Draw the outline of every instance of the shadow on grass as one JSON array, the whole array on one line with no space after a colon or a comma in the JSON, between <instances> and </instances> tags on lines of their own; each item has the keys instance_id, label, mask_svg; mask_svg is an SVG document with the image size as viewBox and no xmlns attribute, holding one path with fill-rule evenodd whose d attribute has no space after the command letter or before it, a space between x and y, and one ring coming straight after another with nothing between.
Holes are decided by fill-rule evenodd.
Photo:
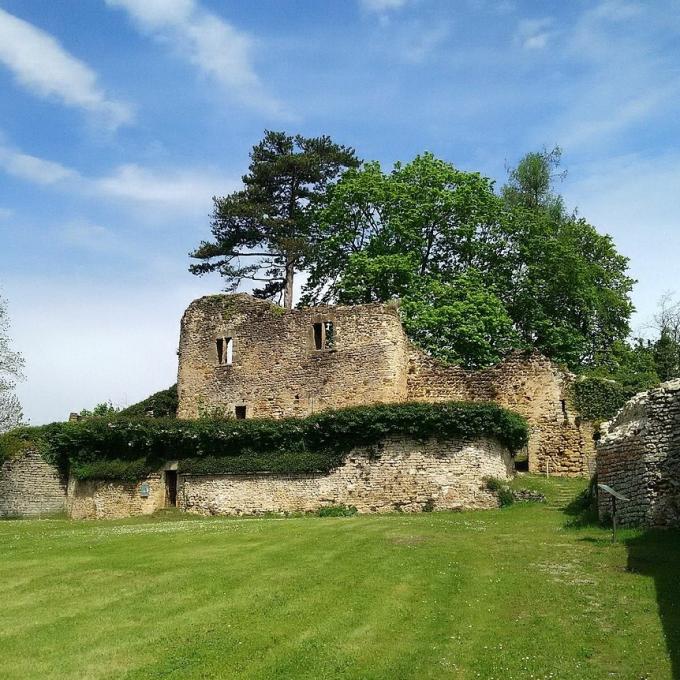
<instances>
[{"instance_id":1,"label":"shadow on grass","mask_svg":"<svg viewBox=\"0 0 680 680\"><path fill-rule=\"evenodd\" d=\"M680 530L651 530L641 535L625 540L628 553L627 569L631 572L651 576L655 582L657 602L668 651L671 659L672 675L673 680L680 680Z\"/></svg>"},{"instance_id":2,"label":"shadow on grass","mask_svg":"<svg viewBox=\"0 0 680 680\"><path fill-rule=\"evenodd\" d=\"M598 518L597 503L597 497L592 484L579 494L563 509L563 513L569 517L565 523L565 527L570 528L581 528L593 526L602 526Z\"/></svg>"}]
</instances>

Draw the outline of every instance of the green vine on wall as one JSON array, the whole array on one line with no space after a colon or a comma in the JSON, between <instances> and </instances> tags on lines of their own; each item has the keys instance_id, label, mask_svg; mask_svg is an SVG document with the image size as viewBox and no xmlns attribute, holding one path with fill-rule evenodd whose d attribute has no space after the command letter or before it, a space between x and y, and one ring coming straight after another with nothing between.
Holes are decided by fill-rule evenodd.
<instances>
[{"instance_id":1,"label":"green vine on wall","mask_svg":"<svg viewBox=\"0 0 680 680\"><path fill-rule=\"evenodd\" d=\"M39 450L45 459L78 478L138 479L169 461L178 460L180 471L197 474L272 472L281 473L323 473L341 465L347 453L354 447L374 447L388 436L471 440L487 437L495 438L512 451L520 450L528 441L528 426L522 417L493 403L444 402L439 404L419 403L386 404L324 411L305 418L233 420L215 419L188 420L114 417L21 428L0 437L0 458L12 455L20 441L24 448L31 446Z\"/></svg>"},{"instance_id":2,"label":"green vine on wall","mask_svg":"<svg viewBox=\"0 0 680 680\"><path fill-rule=\"evenodd\" d=\"M615 381L597 377L588 377L577 380L571 387L571 395L575 408L584 419L592 421L603 421L610 420L624 404L628 398L624 388L621 384Z\"/></svg>"}]
</instances>

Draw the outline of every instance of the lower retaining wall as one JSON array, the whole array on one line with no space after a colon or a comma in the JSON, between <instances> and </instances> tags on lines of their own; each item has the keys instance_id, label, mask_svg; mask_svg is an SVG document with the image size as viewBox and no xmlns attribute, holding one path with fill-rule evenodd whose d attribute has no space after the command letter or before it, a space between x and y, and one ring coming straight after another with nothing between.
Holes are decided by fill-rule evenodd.
<instances>
[{"instance_id":1,"label":"lower retaining wall","mask_svg":"<svg viewBox=\"0 0 680 680\"><path fill-rule=\"evenodd\" d=\"M151 514L166 506L166 492L163 472L149 476L141 482L124 482L104 480L91 480L81 481L71 478L68 484L67 512L72 519L114 519L137 515ZM142 485L147 486L142 496Z\"/></svg>"},{"instance_id":2,"label":"lower retaining wall","mask_svg":"<svg viewBox=\"0 0 680 680\"><path fill-rule=\"evenodd\" d=\"M328 474L308 475L279 475L270 474L198 476L182 474L180 461L177 483L177 507L182 510L205 515L254 515L269 512L296 512L313 511L329 505L355 506L361 513L380 512L490 508L498 506L497 496L486 489L484 478L489 477L509 479L513 473L512 459L507 449L494 440L486 439L472 442L398 439L388 439L377 447L355 449L348 455L344 464ZM147 514L166 506L167 498L164 476L162 472L136 484L95 480L69 483L68 511L73 518L117 518L135 514ZM149 498L141 498L140 491L143 483L148 484Z\"/></svg>"},{"instance_id":3,"label":"lower retaining wall","mask_svg":"<svg viewBox=\"0 0 680 680\"><path fill-rule=\"evenodd\" d=\"M178 500L179 506L188 511L203 514L237 515L270 512L296 512L313 511L329 505L355 506L361 513L380 512L489 508L498 506L497 497L486 489L484 477L510 478L513 470L510 454L499 444L490 440L470 442L428 440L423 442L405 439L389 439L377 449L355 449L347 458L345 464L328 474L298 476L260 475L182 476Z\"/></svg>"},{"instance_id":4,"label":"lower retaining wall","mask_svg":"<svg viewBox=\"0 0 680 680\"><path fill-rule=\"evenodd\" d=\"M0 468L0 517L34 517L62 512L65 510L67 490L65 481L61 476L57 468L47 463L38 452L29 450L21 456L4 462Z\"/></svg>"}]
</instances>

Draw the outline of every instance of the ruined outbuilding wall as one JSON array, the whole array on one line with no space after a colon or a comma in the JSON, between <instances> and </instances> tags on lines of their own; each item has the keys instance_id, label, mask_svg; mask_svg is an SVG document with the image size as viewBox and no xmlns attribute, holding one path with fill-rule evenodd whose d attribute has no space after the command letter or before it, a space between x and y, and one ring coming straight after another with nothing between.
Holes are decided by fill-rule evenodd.
<instances>
[{"instance_id":1,"label":"ruined outbuilding wall","mask_svg":"<svg viewBox=\"0 0 680 680\"><path fill-rule=\"evenodd\" d=\"M570 405L569 392L572 376L558 369L550 360L538 353L514 352L502 362L487 369L470 371L457 367L444 365L411 347L408 380L408 396L409 400L434 402L450 400L491 401L518 413L526 418L530 426L528 450L529 470L533 472L547 472L567 476L587 475L594 466L595 451L592 426L576 417Z\"/></svg>"},{"instance_id":2,"label":"ruined outbuilding wall","mask_svg":"<svg viewBox=\"0 0 680 680\"><path fill-rule=\"evenodd\" d=\"M631 500L617 502L617 514L620 524L632 526L680 526L680 380L674 380L647 392L640 393L627 402L611 423L597 446L597 468L598 482L606 484ZM600 517L607 517L611 512L611 498L600 491L598 499Z\"/></svg>"},{"instance_id":3,"label":"ruined outbuilding wall","mask_svg":"<svg viewBox=\"0 0 680 680\"><path fill-rule=\"evenodd\" d=\"M65 508L66 496L66 483L55 466L48 464L37 451L30 450L18 457L5 461L0 468L0 517L33 517L63 512Z\"/></svg>"},{"instance_id":4,"label":"ruined outbuilding wall","mask_svg":"<svg viewBox=\"0 0 680 680\"><path fill-rule=\"evenodd\" d=\"M69 516L73 519L116 519L130 516L151 514L166 506L166 492L164 475L161 471L136 482L130 482L103 480L87 480L81 481L71 478L68 484L68 496L66 507ZM149 490L149 496L142 496L141 488L145 483Z\"/></svg>"},{"instance_id":5,"label":"ruined outbuilding wall","mask_svg":"<svg viewBox=\"0 0 680 680\"><path fill-rule=\"evenodd\" d=\"M471 442L453 440L442 442L432 439L421 441L391 437L372 449L358 448L351 452L342 466L325 475L263 475L181 476L178 506L193 513L228 515L314 511L329 505L355 506L361 513L380 512L492 508L498 506L497 497L487 489L484 479L489 476L508 480L512 474L512 462L509 452L497 442L487 439Z\"/></svg>"},{"instance_id":6,"label":"ruined outbuilding wall","mask_svg":"<svg viewBox=\"0 0 680 680\"><path fill-rule=\"evenodd\" d=\"M268 302L243 294L209 296L193 301L182 318L178 372L179 417L192 418L213 410L235 414L238 406L249 417L303 416L325 409L384 402L464 400L494 401L525 416L530 424L529 470L565 475L587 475L593 467L594 446L590 424L580 422L571 409L567 390L573 378L539 354L515 353L496 366L480 371L469 371L431 359L407 340L396 304L375 304L346 307L318 307L287 311ZM313 324L332 322L335 339L332 348L315 350ZM231 365L218 362L217 339L232 338Z\"/></svg>"}]
</instances>

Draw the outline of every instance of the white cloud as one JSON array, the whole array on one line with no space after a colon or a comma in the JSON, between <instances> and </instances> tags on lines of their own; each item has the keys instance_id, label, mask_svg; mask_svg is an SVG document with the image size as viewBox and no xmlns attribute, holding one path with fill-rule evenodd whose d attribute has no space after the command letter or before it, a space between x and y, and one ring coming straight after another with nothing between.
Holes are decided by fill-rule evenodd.
<instances>
[{"instance_id":1,"label":"white cloud","mask_svg":"<svg viewBox=\"0 0 680 680\"><path fill-rule=\"evenodd\" d=\"M676 39L680 30L680 22L674 22L661 3L635 4L621 0L607 0L590 5L579 15L572 26L560 30L558 49L552 51L551 58L557 61L554 82L558 85L551 91L546 91L545 96L563 110L547 124L535 127L534 138L538 144L550 140L560 144L569 153L600 148L610 155L618 142L622 151L636 142L635 127L646 126L647 130L672 112L680 92L680 75L670 54L664 47L671 35ZM568 70L579 72L579 78L568 81L561 76Z\"/></svg>"},{"instance_id":2,"label":"white cloud","mask_svg":"<svg viewBox=\"0 0 680 680\"><path fill-rule=\"evenodd\" d=\"M223 195L237 189L238 183L218 173L207 170L197 169L177 171L173 169L167 170L150 169L134 164L126 164L118 167L109 175L93 180L92 187L95 192L113 199L144 205L159 206L166 210L199 211L209 212L211 205L212 195Z\"/></svg>"},{"instance_id":3,"label":"white cloud","mask_svg":"<svg viewBox=\"0 0 680 680\"><path fill-rule=\"evenodd\" d=\"M393 10L397 10L405 6L410 0L360 0L360 4L366 11L378 13L384 13Z\"/></svg>"},{"instance_id":4,"label":"white cloud","mask_svg":"<svg viewBox=\"0 0 680 680\"><path fill-rule=\"evenodd\" d=\"M22 153L7 147L0 146L0 168L4 169L8 174L37 184L46 185L55 184L64 180L76 178L78 174L74 171L58 163Z\"/></svg>"},{"instance_id":5,"label":"white cloud","mask_svg":"<svg viewBox=\"0 0 680 680\"><path fill-rule=\"evenodd\" d=\"M115 128L131 120L133 112L128 104L108 98L97 82L97 75L90 67L67 52L54 37L33 25L12 15L0 8L0 62L12 71L17 82L40 97L59 100L63 103L101 116L110 127Z\"/></svg>"},{"instance_id":6,"label":"white cloud","mask_svg":"<svg viewBox=\"0 0 680 680\"><path fill-rule=\"evenodd\" d=\"M407 61L416 64L423 63L446 39L449 35L450 31L449 26L445 24L441 24L432 28L424 28L418 25L417 30L408 30L409 36L405 39L404 44L401 50L403 58Z\"/></svg>"},{"instance_id":7,"label":"white cloud","mask_svg":"<svg viewBox=\"0 0 680 680\"><path fill-rule=\"evenodd\" d=\"M197 278L175 267L176 275L159 277L140 285L120 284L104 277L100 280L79 279L72 275L61 280L36 276L5 280L5 293L11 304L12 334L13 344L26 358L26 381L20 384L17 390L26 414L34 424L66 419L69 413L108 400L122 406L131 404L175 382L177 373L177 350L181 314L192 299L215 290L216 281Z\"/></svg>"},{"instance_id":8,"label":"white cloud","mask_svg":"<svg viewBox=\"0 0 680 680\"><path fill-rule=\"evenodd\" d=\"M584 105L584 110L578 112L578 121L566 124L560 137L560 144L567 149L574 149L583 148L595 140L605 140L654 114L665 101L670 102L674 100L674 96L678 91L678 87L665 87L661 87L645 91L638 96L626 96L619 93L620 100L612 107L598 105L596 101L591 101L591 109ZM616 96L613 92L611 96Z\"/></svg>"},{"instance_id":9,"label":"white cloud","mask_svg":"<svg viewBox=\"0 0 680 680\"><path fill-rule=\"evenodd\" d=\"M115 167L109 174L98 177L87 177L73 169L56 162L29 155L6 146L0 146L0 169L11 175L38 185L50 186L82 195L102 197L129 206L145 210L147 215L152 216L157 211L162 213L205 214L211 210L211 196L228 194L240 187L240 182L211 169L197 168L182 169L168 168L150 168L134 164L126 164Z\"/></svg>"},{"instance_id":10,"label":"white cloud","mask_svg":"<svg viewBox=\"0 0 680 680\"><path fill-rule=\"evenodd\" d=\"M551 18L533 20L523 20L519 22L516 35L516 41L525 49L542 49L546 47L553 34L550 28L554 22Z\"/></svg>"},{"instance_id":11,"label":"white cloud","mask_svg":"<svg viewBox=\"0 0 680 680\"><path fill-rule=\"evenodd\" d=\"M14 215L14 211L12 209L0 207L0 221L6 220L13 216Z\"/></svg>"},{"instance_id":12,"label":"white cloud","mask_svg":"<svg viewBox=\"0 0 680 680\"><path fill-rule=\"evenodd\" d=\"M256 45L252 37L236 28L216 15L204 9L194 0L105 0L109 6L126 10L141 31L154 37L161 43L171 48L243 103L269 114L282 115L283 111L281 104L266 92L261 80L255 71L253 55Z\"/></svg>"}]
</instances>

